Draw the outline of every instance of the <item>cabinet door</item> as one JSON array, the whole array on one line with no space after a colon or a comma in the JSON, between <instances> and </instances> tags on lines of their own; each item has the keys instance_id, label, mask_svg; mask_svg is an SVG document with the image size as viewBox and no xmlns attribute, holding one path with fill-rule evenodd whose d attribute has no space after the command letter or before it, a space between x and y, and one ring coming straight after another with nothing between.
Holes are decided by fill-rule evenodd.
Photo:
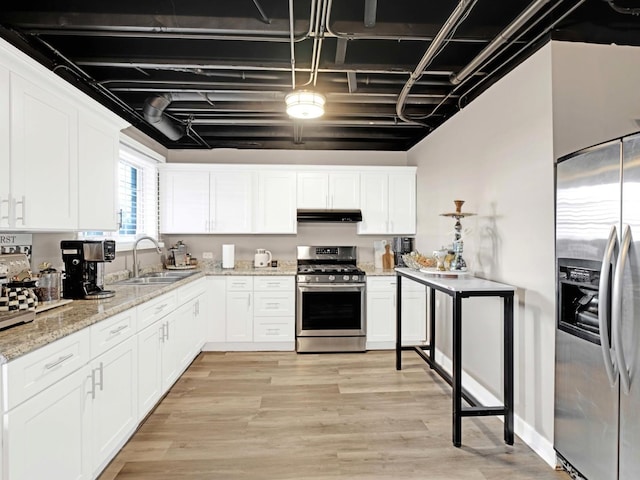
<instances>
[{"instance_id":1,"label":"cabinet door","mask_svg":"<svg viewBox=\"0 0 640 480\"><path fill-rule=\"evenodd\" d=\"M175 327L173 334L173 338L176 342L176 352L178 367L180 371L184 370L189 363L193 360L195 347L197 341L196 318L196 308L197 298L180 306L174 313L176 318Z\"/></svg>"},{"instance_id":2,"label":"cabinet door","mask_svg":"<svg viewBox=\"0 0 640 480\"><path fill-rule=\"evenodd\" d=\"M11 183L14 206L14 225L15 229L74 230L78 225L78 111L58 95L30 82L16 74L11 73Z\"/></svg>"},{"instance_id":3,"label":"cabinet door","mask_svg":"<svg viewBox=\"0 0 640 480\"><path fill-rule=\"evenodd\" d=\"M81 112L79 127L79 152L78 165L79 187L78 228L82 230L114 231L118 229L118 208L117 189L119 149L119 133L117 129L96 117L88 113Z\"/></svg>"},{"instance_id":4,"label":"cabinet door","mask_svg":"<svg viewBox=\"0 0 640 480\"><path fill-rule=\"evenodd\" d=\"M389 202L388 189L388 177L386 173L364 173L361 175L360 196L360 207L362 211L363 219L358 225L357 230L359 234L384 234L388 233L388 206Z\"/></svg>"},{"instance_id":5,"label":"cabinet door","mask_svg":"<svg viewBox=\"0 0 640 480\"><path fill-rule=\"evenodd\" d=\"M329 177L329 208L334 209L355 209L360 208L360 175L356 172L345 172L343 173L332 173Z\"/></svg>"},{"instance_id":6,"label":"cabinet door","mask_svg":"<svg viewBox=\"0 0 640 480\"><path fill-rule=\"evenodd\" d=\"M226 342L226 278L222 276L214 276L212 277L207 277L207 295L209 315L206 319L207 324L206 329L206 342Z\"/></svg>"},{"instance_id":7,"label":"cabinet door","mask_svg":"<svg viewBox=\"0 0 640 480\"><path fill-rule=\"evenodd\" d=\"M255 207L257 216L255 233L296 233L297 229L296 214L296 178L295 173L287 171L260 171L258 175L258 195Z\"/></svg>"},{"instance_id":8,"label":"cabinet door","mask_svg":"<svg viewBox=\"0 0 640 480\"><path fill-rule=\"evenodd\" d=\"M405 278L402 281L402 343L409 345L415 345L426 341L426 286L417 283Z\"/></svg>"},{"instance_id":9,"label":"cabinet door","mask_svg":"<svg viewBox=\"0 0 640 480\"><path fill-rule=\"evenodd\" d=\"M391 288L387 291L367 291L367 342L395 342L395 294Z\"/></svg>"},{"instance_id":10,"label":"cabinet door","mask_svg":"<svg viewBox=\"0 0 640 480\"><path fill-rule=\"evenodd\" d=\"M179 364L180 352L180 333L176 327L177 323L177 317L174 312L166 316L162 321L163 328L162 356L161 367L162 375L162 390L164 394L175 382L178 378L181 372Z\"/></svg>"},{"instance_id":11,"label":"cabinet door","mask_svg":"<svg viewBox=\"0 0 640 480\"><path fill-rule=\"evenodd\" d=\"M163 339L163 322L159 321L147 327L137 335L138 347L138 419L141 421L155 405L161 397L163 393L162 386L162 353L161 346Z\"/></svg>"},{"instance_id":12,"label":"cabinet door","mask_svg":"<svg viewBox=\"0 0 640 480\"><path fill-rule=\"evenodd\" d=\"M113 457L135 429L138 423L137 404L137 374L138 368L136 339L131 337L98 357L91 362L92 376L94 385L92 427L92 458L93 471L96 476Z\"/></svg>"},{"instance_id":13,"label":"cabinet door","mask_svg":"<svg viewBox=\"0 0 640 480\"><path fill-rule=\"evenodd\" d=\"M6 461L5 469L8 474L7 478L14 480L51 479L79 480L92 478L91 457L91 411L92 405L89 367L85 366L54 384L49 388L4 414L4 457Z\"/></svg>"},{"instance_id":14,"label":"cabinet door","mask_svg":"<svg viewBox=\"0 0 640 480\"><path fill-rule=\"evenodd\" d=\"M210 225L210 199L209 194L210 188L208 172L165 170L161 172L162 185L161 194L161 232L166 233L207 233Z\"/></svg>"},{"instance_id":15,"label":"cabinet door","mask_svg":"<svg viewBox=\"0 0 640 480\"><path fill-rule=\"evenodd\" d=\"M252 228L252 175L251 171L235 172L221 172L215 171L210 173L210 182L211 214L209 232L214 233L249 233Z\"/></svg>"},{"instance_id":16,"label":"cabinet door","mask_svg":"<svg viewBox=\"0 0 640 480\"><path fill-rule=\"evenodd\" d=\"M299 172L297 175L297 208L302 209L324 209L329 208L329 193L328 174L320 172Z\"/></svg>"},{"instance_id":17,"label":"cabinet door","mask_svg":"<svg viewBox=\"0 0 640 480\"><path fill-rule=\"evenodd\" d=\"M400 234L407 235L416 233L416 179L414 174L396 173L390 173L389 178L389 234Z\"/></svg>"},{"instance_id":18,"label":"cabinet door","mask_svg":"<svg viewBox=\"0 0 640 480\"><path fill-rule=\"evenodd\" d=\"M245 291L227 291L226 306L226 342L249 342L253 341L253 293Z\"/></svg>"},{"instance_id":19,"label":"cabinet door","mask_svg":"<svg viewBox=\"0 0 640 480\"><path fill-rule=\"evenodd\" d=\"M10 167L10 79L9 70L0 66L0 171L4 173L0 177L0 228L6 228L10 227Z\"/></svg>"}]
</instances>

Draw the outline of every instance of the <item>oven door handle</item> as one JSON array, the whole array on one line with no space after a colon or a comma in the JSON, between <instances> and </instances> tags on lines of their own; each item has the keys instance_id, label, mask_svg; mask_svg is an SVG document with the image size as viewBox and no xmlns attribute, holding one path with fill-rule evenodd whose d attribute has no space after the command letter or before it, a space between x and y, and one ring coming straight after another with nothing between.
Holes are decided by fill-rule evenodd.
<instances>
[{"instance_id":1,"label":"oven door handle","mask_svg":"<svg viewBox=\"0 0 640 480\"><path fill-rule=\"evenodd\" d=\"M306 291L316 289L316 288L333 289L344 291L347 290L359 290L365 287L367 283L359 283L337 284L333 284L329 283L327 284L317 283L312 284L298 285L298 289Z\"/></svg>"}]
</instances>

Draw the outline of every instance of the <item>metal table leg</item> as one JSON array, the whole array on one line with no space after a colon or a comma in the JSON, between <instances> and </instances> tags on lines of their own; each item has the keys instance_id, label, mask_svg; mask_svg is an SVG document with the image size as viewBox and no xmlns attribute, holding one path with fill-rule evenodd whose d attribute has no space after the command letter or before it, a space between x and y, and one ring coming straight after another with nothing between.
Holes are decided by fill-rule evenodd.
<instances>
[{"instance_id":1,"label":"metal table leg","mask_svg":"<svg viewBox=\"0 0 640 480\"><path fill-rule=\"evenodd\" d=\"M461 447L462 429L462 384L461 380L462 372L462 357L461 353L462 347L462 324L461 320L462 312L462 297L457 293L453 295L453 337L452 354L453 358L452 385L453 390L452 394L453 406L453 444L457 447Z\"/></svg>"},{"instance_id":2,"label":"metal table leg","mask_svg":"<svg viewBox=\"0 0 640 480\"><path fill-rule=\"evenodd\" d=\"M396 278L397 285L396 288L396 322L396 370L402 370L402 330L401 309L402 287L402 278L399 274Z\"/></svg>"},{"instance_id":3,"label":"metal table leg","mask_svg":"<svg viewBox=\"0 0 640 480\"><path fill-rule=\"evenodd\" d=\"M504 319L504 406L505 410L504 419L504 435L505 443L513 446L514 440L513 409L513 320L514 298L512 294L503 297Z\"/></svg>"}]
</instances>

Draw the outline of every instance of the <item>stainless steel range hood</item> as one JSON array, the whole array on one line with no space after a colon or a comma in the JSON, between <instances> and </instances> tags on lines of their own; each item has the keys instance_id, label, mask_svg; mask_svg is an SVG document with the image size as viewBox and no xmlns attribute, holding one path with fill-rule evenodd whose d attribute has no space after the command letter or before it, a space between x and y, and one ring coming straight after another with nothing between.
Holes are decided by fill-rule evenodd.
<instances>
[{"instance_id":1,"label":"stainless steel range hood","mask_svg":"<svg viewBox=\"0 0 640 480\"><path fill-rule=\"evenodd\" d=\"M322 222L341 223L353 223L362 221L362 214L360 210L338 210L306 209L297 209L297 221L304 223L318 223Z\"/></svg>"}]
</instances>

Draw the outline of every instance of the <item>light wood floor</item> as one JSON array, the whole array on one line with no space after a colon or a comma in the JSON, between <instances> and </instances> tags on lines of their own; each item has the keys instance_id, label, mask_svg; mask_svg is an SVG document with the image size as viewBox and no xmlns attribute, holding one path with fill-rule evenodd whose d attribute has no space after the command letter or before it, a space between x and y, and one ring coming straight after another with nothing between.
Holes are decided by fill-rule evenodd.
<instances>
[{"instance_id":1,"label":"light wood floor","mask_svg":"<svg viewBox=\"0 0 640 480\"><path fill-rule=\"evenodd\" d=\"M463 448L453 448L451 441L451 389L412 352L405 352L402 372L395 371L393 351L350 354L298 355L292 352L274 353L204 353L199 356L101 476L100 480L253 479L368 479L484 480L489 479L570 479L566 474L554 471L517 438L514 446L506 446L502 440L502 423L494 417L463 419Z\"/></svg>"}]
</instances>

